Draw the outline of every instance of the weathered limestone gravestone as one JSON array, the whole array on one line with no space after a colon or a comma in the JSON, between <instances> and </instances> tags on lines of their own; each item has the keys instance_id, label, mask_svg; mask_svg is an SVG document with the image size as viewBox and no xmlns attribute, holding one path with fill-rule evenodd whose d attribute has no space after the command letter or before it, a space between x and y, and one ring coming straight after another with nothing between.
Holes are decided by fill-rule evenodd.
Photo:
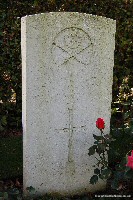
<instances>
[{"instance_id":1,"label":"weathered limestone gravestone","mask_svg":"<svg viewBox=\"0 0 133 200\"><path fill-rule=\"evenodd\" d=\"M110 127L111 104L112 96L112 85L114 58L115 34L116 24L114 20L82 13L48 13L22 17L21 39L22 49L22 56L23 98L23 138L24 188L31 186L35 188L40 193L58 193L63 195L81 193L87 191L94 191L99 190L105 187L105 182L100 181L95 185L89 185L90 178L93 174L93 166L96 161L93 156L89 157L88 152L89 147L94 143L93 134L100 134L100 132L96 127L95 123L98 117L104 118L106 124L105 133L109 133Z\"/></svg>"}]
</instances>

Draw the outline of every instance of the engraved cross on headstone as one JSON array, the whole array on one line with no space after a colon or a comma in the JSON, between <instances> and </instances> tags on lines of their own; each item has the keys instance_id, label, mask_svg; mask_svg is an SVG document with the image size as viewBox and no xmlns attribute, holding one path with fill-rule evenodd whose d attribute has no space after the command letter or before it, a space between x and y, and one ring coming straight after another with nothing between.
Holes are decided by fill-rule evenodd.
<instances>
[{"instance_id":1,"label":"engraved cross on headstone","mask_svg":"<svg viewBox=\"0 0 133 200\"><path fill-rule=\"evenodd\" d=\"M70 27L62 30L57 34L53 41L52 45L53 45L52 49L52 53L55 61L56 61L58 65L62 65L66 63L71 59L73 58L74 59L78 62L84 65L86 65L90 63L90 59L88 58L92 57L92 52L93 46L90 37L83 29L75 27ZM58 59L59 58L61 59Z\"/></svg>"},{"instance_id":2,"label":"engraved cross on headstone","mask_svg":"<svg viewBox=\"0 0 133 200\"><path fill-rule=\"evenodd\" d=\"M73 126L73 109L68 108L69 114L69 126L67 129L66 127L61 129L54 129L57 130L62 130L66 132L66 131L69 132L69 136L68 149L68 162L72 162L70 163L74 162L73 153L73 134L74 130L79 129L85 128L85 125L77 126L79 127Z\"/></svg>"},{"instance_id":3,"label":"engraved cross on headstone","mask_svg":"<svg viewBox=\"0 0 133 200\"><path fill-rule=\"evenodd\" d=\"M85 125L80 125L82 126L77 127L73 125L74 121L73 119L74 107L74 82L72 68L72 66L69 62L66 67L67 67L68 76L69 80L69 84L68 88L69 92L69 102L67 103L69 116L69 127L65 127L61 129L55 129L58 130L68 131L69 133L68 150L68 155L67 164L66 168L68 173L71 173L72 176L75 172L75 168L74 155L73 136L73 134L74 130L79 129L80 127L80 129L85 127Z\"/></svg>"}]
</instances>

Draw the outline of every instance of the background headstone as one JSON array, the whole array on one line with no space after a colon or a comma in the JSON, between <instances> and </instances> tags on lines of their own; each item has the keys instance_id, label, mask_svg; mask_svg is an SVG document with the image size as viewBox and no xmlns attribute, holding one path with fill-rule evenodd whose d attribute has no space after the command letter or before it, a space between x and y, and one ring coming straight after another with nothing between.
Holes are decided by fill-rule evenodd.
<instances>
[{"instance_id":1,"label":"background headstone","mask_svg":"<svg viewBox=\"0 0 133 200\"><path fill-rule=\"evenodd\" d=\"M35 188L39 193L56 193L66 195L81 193L87 191L96 191L104 188L106 183L100 180L95 186L88 183L93 174L94 169L92 166L97 162L93 156L88 156L88 149L94 143L93 134L100 134L100 132L96 127L95 123L98 117L104 118L106 125L104 133L109 133L110 129L111 104L112 96L112 85L113 73L116 24L114 20L82 13L48 13L22 17L21 39L22 51L22 68L23 86L22 90L23 108L23 157L24 169L23 173L24 183L24 188L31 186Z\"/></svg>"}]
</instances>

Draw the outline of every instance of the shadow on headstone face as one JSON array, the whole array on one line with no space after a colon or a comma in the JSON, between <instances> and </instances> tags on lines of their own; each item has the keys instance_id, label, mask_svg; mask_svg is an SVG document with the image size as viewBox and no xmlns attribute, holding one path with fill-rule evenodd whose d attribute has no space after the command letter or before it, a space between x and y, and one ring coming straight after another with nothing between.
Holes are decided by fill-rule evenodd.
<instances>
[{"instance_id":1,"label":"shadow on headstone face","mask_svg":"<svg viewBox=\"0 0 133 200\"><path fill-rule=\"evenodd\" d=\"M110 129L111 104L112 98L112 85L114 57L116 22L114 20L82 13L59 13L55 13L46 13L23 17L21 23L22 70L22 100L23 114L22 118L23 124L23 160L24 166L23 171L24 185L24 189L31 186L36 189L38 193L42 194L49 193L57 193L61 195L68 195L87 192L94 192L105 188L106 182L100 181L95 185L91 185L89 181L93 173L96 161L94 156L88 156L88 149L94 143L93 134L100 134L95 124L98 117L104 118L106 126L105 133L109 133Z\"/></svg>"}]
</instances>

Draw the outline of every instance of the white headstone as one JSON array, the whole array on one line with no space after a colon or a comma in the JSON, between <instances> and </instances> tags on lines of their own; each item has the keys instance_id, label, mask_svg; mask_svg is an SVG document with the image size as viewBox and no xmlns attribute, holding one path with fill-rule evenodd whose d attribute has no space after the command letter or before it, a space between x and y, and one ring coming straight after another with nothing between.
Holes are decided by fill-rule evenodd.
<instances>
[{"instance_id":1,"label":"white headstone","mask_svg":"<svg viewBox=\"0 0 133 200\"><path fill-rule=\"evenodd\" d=\"M57 12L55 13L49 13L27 16L22 18L21 38L22 42L22 52L23 102L23 157L24 169L23 173L24 183L24 188L31 186L35 188L38 193L55 193L63 195L67 195L81 193L88 191L92 192L104 188L106 183L100 180L96 185L91 185L89 182L94 170L93 166L97 161L93 156L88 156L88 149L94 143L93 134L100 134L100 132L96 127L95 123L98 117L104 118L106 126L104 132L109 134L110 128L111 105L112 95L112 84L114 59L115 37L116 23L114 20L88 14L78 13L64 13Z\"/></svg>"}]
</instances>

